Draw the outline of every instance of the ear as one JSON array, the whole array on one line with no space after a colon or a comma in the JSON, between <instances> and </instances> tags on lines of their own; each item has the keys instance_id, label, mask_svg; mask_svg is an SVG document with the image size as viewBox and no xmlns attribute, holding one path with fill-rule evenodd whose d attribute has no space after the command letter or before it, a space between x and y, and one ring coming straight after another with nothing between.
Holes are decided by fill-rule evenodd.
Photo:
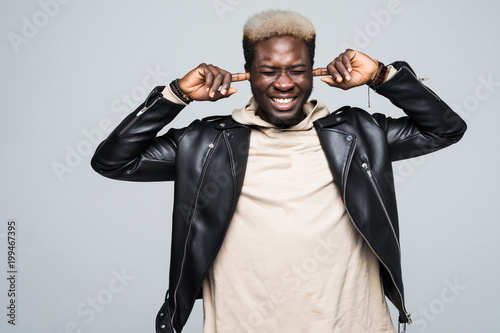
<instances>
[{"instance_id":1,"label":"ear","mask_svg":"<svg viewBox=\"0 0 500 333\"><path fill-rule=\"evenodd\" d=\"M246 73L249 73L250 72L250 68L247 63L245 63L244 68Z\"/></svg>"}]
</instances>

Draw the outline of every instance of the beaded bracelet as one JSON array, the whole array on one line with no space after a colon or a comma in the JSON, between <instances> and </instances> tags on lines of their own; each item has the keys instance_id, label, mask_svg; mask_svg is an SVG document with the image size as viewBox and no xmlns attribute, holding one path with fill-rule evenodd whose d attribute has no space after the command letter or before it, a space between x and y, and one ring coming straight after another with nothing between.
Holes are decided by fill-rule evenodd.
<instances>
[{"instance_id":1,"label":"beaded bracelet","mask_svg":"<svg viewBox=\"0 0 500 333\"><path fill-rule=\"evenodd\" d=\"M170 83L170 87L173 93L182 101L187 104L188 104L194 100L190 98L189 99L188 95L181 90L178 84L179 78L177 78Z\"/></svg>"},{"instance_id":2,"label":"beaded bracelet","mask_svg":"<svg viewBox=\"0 0 500 333\"><path fill-rule=\"evenodd\" d=\"M377 60L378 67L374 77L368 84L370 88L375 89L382 83L384 82L385 76L387 72L387 67L382 63L378 61Z\"/></svg>"}]
</instances>

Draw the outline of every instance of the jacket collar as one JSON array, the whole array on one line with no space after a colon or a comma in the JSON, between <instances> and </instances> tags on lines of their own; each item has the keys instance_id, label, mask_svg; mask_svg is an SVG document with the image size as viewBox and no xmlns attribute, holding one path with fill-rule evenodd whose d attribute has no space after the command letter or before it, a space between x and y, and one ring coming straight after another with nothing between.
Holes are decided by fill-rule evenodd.
<instances>
[{"instance_id":1,"label":"jacket collar","mask_svg":"<svg viewBox=\"0 0 500 333\"><path fill-rule=\"evenodd\" d=\"M241 124L237 122L230 116L216 116L207 118L203 119L214 123L214 128L218 130L225 130L243 128L249 128L247 125Z\"/></svg>"},{"instance_id":2,"label":"jacket collar","mask_svg":"<svg viewBox=\"0 0 500 333\"><path fill-rule=\"evenodd\" d=\"M346 121L345 117L342 114L344 111L350 109L350 106L344 106L331 113L329 116L322 118L319 119L314 122L316 129L321 129L325 127L333 127L337 125Z\"/></svg>"}]
</instances>

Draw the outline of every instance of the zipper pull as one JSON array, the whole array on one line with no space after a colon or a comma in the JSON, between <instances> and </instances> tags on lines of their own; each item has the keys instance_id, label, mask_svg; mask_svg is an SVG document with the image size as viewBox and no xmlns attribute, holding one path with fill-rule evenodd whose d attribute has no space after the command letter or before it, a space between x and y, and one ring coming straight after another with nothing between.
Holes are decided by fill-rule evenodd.
<instances>
[{"instance_id":1,"label":"zipper pull","mask_svg":"<svg viewBox=\"0 0 500 333\"><path fill-rule=\"evenodd\" d=\"M136 117L137 117L144 113L148 108L149 107L144 106L142 109L137 112Z\"/></svg>"},{"instance_id":2,"label":"zipper pull","mask_svg":"<svg viewBox=\"0 0 500 333\"><path fill-rule=\"evenodd\" d=\"M144 113L145 112L155 104L156 104L157 101L161 99L161 97L159 97L153 101L148 107L147 105L147 101L145 102L145 106L140 110L137 112L136 117L137 117Z\"/></svg>"},{"instance_id":3,"label":"zipper pull","mask_svg":"<svg viewBox=\"0 0 500 333\"><path fill-rule=\"evenodd\" d=\"M368 87L368 108L372 107L371 106L370 97L370 87Z\"/></svg>"},{"instance_id":4,"label":"zipper pull","mask_svg":"<svg viewBox=\"0 0 500 333\"><path fill-rule=\"evenodd\" d=\"M363 163L362 163L361 167L362 165L362 167L367 173L370 178L372 178L372 173L367 163L365 162Z\"/></svg>"},{"instance_id":5,"label":"zipper pull","mask_svg":"<svg viewBox=\"0 0 500 333\"><path fill-rule=\"evenodd\" d=\"M398 333L406 333L407 324L411 324L412 323L411 314L407 312L406 313L406 317L408 321L409 322L405 323L398 322ZM401 329L402 326L402 331Z\"/></svg>"}]
</instances>

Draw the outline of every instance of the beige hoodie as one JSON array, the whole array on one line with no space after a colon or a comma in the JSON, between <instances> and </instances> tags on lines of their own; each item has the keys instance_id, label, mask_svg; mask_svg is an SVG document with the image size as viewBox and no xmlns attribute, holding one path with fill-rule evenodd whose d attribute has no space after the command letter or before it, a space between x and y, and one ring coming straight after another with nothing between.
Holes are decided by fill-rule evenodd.
<instances>
[{"instance_id":1,"label":"beige hoodie","mask_svg":"<svg viewBox=\"0 0 500 333\"><path fill-rule=\"evenodd\" d=\"M353 226L344 206L313 126L314 121L329 114L325 105L318 101L308 102L304 107L306 118L298 124L287 129L276 128L256 115L257 103L252 99L244 108L235 110L232 115L235 120L252 127L247 168L241 195L220 251L203 284L204 312L204 333L246 332L327 333L354 333L358 332L393 333L394 329L387 306L380 281L378 260Z\"/></svg>"}]
</instances>

